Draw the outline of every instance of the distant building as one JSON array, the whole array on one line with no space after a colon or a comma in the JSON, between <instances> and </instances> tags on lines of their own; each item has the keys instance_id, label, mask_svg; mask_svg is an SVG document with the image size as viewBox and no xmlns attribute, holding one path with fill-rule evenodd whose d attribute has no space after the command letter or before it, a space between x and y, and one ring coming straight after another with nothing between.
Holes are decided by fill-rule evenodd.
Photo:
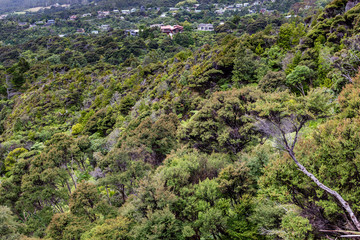
<instances>
[{"instance_id":1,"label":"distant building","mask_svg":"<svg viewBox=\"0 0 360 240\"><path fill-rule=\"evenodd\" d=\"M195 9L194 12L197 13L201 13L202 11L203 10L199 10Z\"/></svg>"},{"instance_id":2,"label":"distant building","mask_svg":"<svg viewBox=\"0 0 360 240\"><path fill-rule=\"evenodd\" d=\"M139 34L139 29L128 29L130 30L125 30L125 34L132 36L138 36Z\"/></svg>"},{"instance_id":3,"label":"distant building","mask_svg":"<svg viewBox=\"0 0 360 240\"><path fill-rule=\"evenodd\" d=\"M132 13L134 13L138 10L136 8L132 8L130 11Z\"/></svg>"},{"instance_id":4,"label":"distant building","mask_svg":"<svg viewBox=\"0 0 360 240\"><path fill-rule=\"evenodd\" d=\"M71 15L69 19L73 21L77 19L77 15L72 15L72 17Z\"/></svg>"},{"instance_id":5,"label":"distant building","mask_svg":"<svg viewBox=\"0 0 360 240\"><path fill-rule=\"evenodd\" d=\"M85 17L91 17L93 15L90 13L86 13L82 15L83 19Z\"/></svg>"},{"instance_id":6,"label":"distant building","mask_svg":"<svg viewBox=\"0 0 360 240\"><path fill-rule=\"evenodd\" d=\"M106 31L110 30L110 26L108 25L102 25L100 26L101 30Z\"/></svg>"},{"instance_id":7,"label":"distant building","mask_svg":"<svg viewBox=\"0 0 360 240\"><path fill-rule=\"evenodd\" d=\"M100 32L96 30L93 30L92 32L91 30L91 34L98 34Z\"/></svg>"},{"instance_id":8,"label":"distant building","mask_svg":"<svg viewBox=\"0 0 360 240\"><path fill-rule=\"evenodd\" d=\"M160 28L165 25L161 24L154 24L149 26L151 27L149 28Z\"/></svg>"},{"instance_id":9,"label":"distant building","mask_svg":"<svg viewBox=\"0 0 360 240\"><path fill-rule=\"evenodd\" d=\"M76 32L79 33L85 33L85 30L83 28L79 28L79 30L78 28Z\"/></svg>"},{"instance_id":10,"label":"distant building","mask_svg":"<svg viewBox=\"0 0 360 240\"><path fill-rule=\"evenodd\" d=\"M239 10L233 5L230 5L226 7L226 10L233 11Z\"/></svg>"},{"instance_id":11,"label":"distant building","mask_svg":"<svg viewBox=\"0 0 360 240\"><path fill-rule=\"evenodd\" d=\"M51 25L55 24L55 20L51 19L46 22Z\"/></svg>"},{"instance_id":12,"label":"distant building","mask_svg":"<svg viewBox=\"0 0 360 240\"><path fill-rule=\"evenodd\" d=\"M178 8L173 7L169 8L169 11L178 11L180 9Z\"/></svg>"},{"instance_id":13,"label":"distant building","mask_svg":"<svg viewBox=\"0 0 360 240\"><path fill-rule=\"evenodd\" d=\"M120 11L116 9L114 9L113 12L117 14L121 12Z\"/></svg>"},{"instance_id":14,"label":"distant building","mask_svg":"<svg viewBox=\"0 0 360 240\"><path fill-rule=\"evenodd\" d=\"M219 9L214 11L216 12L214 13L221 15L226 11L223 9Z\"/></svg>"},{"instance_id":15,"label":"distant building","mask_svg":"<svg viewBox=\"0 0 360 240\"><path fill-rule=\"evenodd\" d=\"M37 25L44 25L44 22L42 21L38 21L34 23Z\"/></svg>"},{"instance_id":16,"label":"distant building","mask_svg":"<svg viewBox=\"0 0 360 240\"><path fill-rule=\"evenodd\" d=\"M19 26L23 27L28 25L28 23L26 22L19 22L18 25Z\"/></svg>"},{"instance_id":17,"label":"distant building","mask_svg":"<svg viewBox=\"0 0 360 240\"><path fill-rule=\"evenodd\" d=\"M110 15L110 11L98 11L98 18L103 18Z\"/></svg>"},{"instance_id":18,"label":"distant building","mask_svg":"<svg viewBox=\"0 0 360 240\"><path fill-rule=\"evenodd\" d=\"M5 14L4 15L0 15L0 20L4 19L9 15Z\"/></svg>"},{"instance_id":19,"label":"distant building","mask_svg":"<svg viewBox=\"0 0 360 240\"><path fill-rule=\"evenodd\" d=\"M160 16L161 18L165 18L166 17L166 13L162 13Z\"/></svg>"},{"instance_id":20,"label":"distant building","mask_svg":"<svg viewBox=\"0 0 360 240\"><path fill-rule=\"evenodd\" d=\"M179 25L173 25L175 26L168 25L166 26L161 26L161 31L162 33L171 34L175 34L183 31L183 27Z\"/></svg>"},{"instance_id":21,"label":"distant building","mask_svg":"<svg viewBox=\"0 0 360 240\"><path fill-rule=\"evenodd\" d=\"M203 23L199 24L197 30L202 31L214 31L214 29L213 24L201 24Z\"/></svg>"},{"instance_id":22,"label":"distant building","mask_svg":"<svg viewBox=\"0 0 360 240\"><path fill-rule=\"evenodd\" d=\"M125 15L129 15L131 13L130 10L121 10L121 13Z\"/></svg>"}]
</instances>

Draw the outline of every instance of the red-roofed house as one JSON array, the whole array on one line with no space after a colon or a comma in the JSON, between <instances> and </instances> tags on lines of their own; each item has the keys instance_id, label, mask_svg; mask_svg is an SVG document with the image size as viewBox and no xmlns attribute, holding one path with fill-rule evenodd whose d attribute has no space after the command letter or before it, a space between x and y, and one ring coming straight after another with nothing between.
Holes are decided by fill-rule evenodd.
<instances>
[{"instance_id":1,"label":"red-roofed house","mask_svg":"<svg viewBox=\"0 0 360 240\"><path fill-rule=\"evenodd\" d=\"M175 26L167 25L165 26L161 26L161 32L164 33L168 34L172 33L170 34L175 34L179 32L182 32L183 31L183 27L179 25L173 25Z\"/></svg>"}]
</instances>

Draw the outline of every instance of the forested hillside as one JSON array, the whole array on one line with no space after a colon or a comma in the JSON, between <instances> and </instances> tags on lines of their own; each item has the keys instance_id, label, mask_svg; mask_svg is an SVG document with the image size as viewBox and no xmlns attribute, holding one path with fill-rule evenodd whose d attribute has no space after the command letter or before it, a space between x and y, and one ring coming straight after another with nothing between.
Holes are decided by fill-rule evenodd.
<instances>
[{"instance_id":1,"label":"forested hillside","mask_svg":"<svg viewBox=\"0 0 360 240\"><path fill-rule=\"evenodd\" d=\"M207 8L209 4L234 4L234 1L230 0L224 0L219 2L214 0L186 0L184 1L178 0L113 0L45 0L0 0L0 13L6 13L14 11L25 11L31 8L42 7L54 7L60 5L70 5L77 8L83 6L89 6L93 9L100 6L104 7L115 8L122 8L120 9L143 6L148 7L172 7L178 4L183 5L187 3L196 3L201 4L203 8ZM270 3L283 11L288 11L292 5L302 1L296 0L288 0L284 1L276 0L265 0L259 1L251 0L247 1L245 0L241 0L240 3L246 3L257 2L260 4L266 3ZM319 3L323 3L328 2L328 0L318 0ZM308 0L304 2L316 2L316 0Z\"/></svg>"},{"instance_id":2,"label":"forested hillside","mask_svg":"<svg viewBox=\"0 0 360 240\"><path fill-rule=\"evenodd\" d=\"M184 31L169 36L156 27L149 27L143 22L159 21L158 14L135 14L123 17L60 21L57 17L55 25L31 30L17 26L17 22L25 19L34 22L39 15L11 16L0 24L1 37L0 52L0 239L104 240L109 239L197 239L335 239L342 235L356 235L360 230L360 161L360 74L360 2L344 0L335 0L324 7L304 1L291 6L291 12L265 11L250 14L238 13L215 16L209 11L190 13L181 10L164 19L163 23L184 25ZM215 32L195 31L194 21L215 23ZM104 32L87 34L95 26L91 23L114 24ZM126 29L125 21L140 29L134 37ZM65 30L71 33L59 36ZM50 19L41 14L40 19Z\"/></svg>"}]
</instances>

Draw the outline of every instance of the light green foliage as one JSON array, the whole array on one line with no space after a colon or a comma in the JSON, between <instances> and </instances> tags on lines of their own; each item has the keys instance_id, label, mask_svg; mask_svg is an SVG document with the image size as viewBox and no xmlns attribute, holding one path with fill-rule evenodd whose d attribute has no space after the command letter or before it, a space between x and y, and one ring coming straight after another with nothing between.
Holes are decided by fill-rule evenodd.
<instances>
[{"instance_id":1,"label":"light green foliage","mask_svg":"<svg viewBox=\"0 0 360 240\"><path fill-rule=\"evenodd\" d=\"M312 238L309 233L312 229L312 227L310 223L309 224L309 220L303 217L299 216L297 212L293 210L289 210L282 219L281 226L281 230L278 235L284 239L286 240L305 239L312 239Z\"/></svg>"},{"instance_id":2,"label":"light green foliage","mask_svg":"<svg viewBox=\"0 0 360 240\"><path fill-rule=\"evenodd\" d=\"M358 150L358 141L356 133L358 126L358 119L352 121L348 119L342 120L333 120L326 123L320 127L319 132L315 132L312 137L300 142L296 150L298 151L297 155L301 157L303 165L312 170L317 177L326 185L334 189L338 189L339 193L345 198L356 212L359 207L356 200L358 193L355 191L357 182L357 164L355 154ZM283 159L277 159L272 161L261 181L261 184L267 195L283 202L290 200L282 197L290 194L304 205L310 207L311 204L315 204L324 209L324 214L328 219L333 221L337 218L344 214L342 211L325 192L319 190L315 184L304 175L299 172L287 156ZM282 184L287 181L290 188ZM309 193L313 191L315 195ZM294 190L297 192L295 195Z\"/></svg>"},{"instance_id":3,"label":"light green foliage","mask_svg":"<svg viewBox=\"0 0 360 240\"><path fill-rule=\"evenodd\" d=\"M126 240L131 239L129 232L131 222L126 218L119 216L119 217L112 219L108 219L104 221L104 223L96 225L96 226L87 232L86 232L81 236L81 240L86 240L90 239L95 240L111 240L115 239L122 240Z\"/></svg>"},{"instance_id":4,"label":"light green foliage","mask_svg":"<svg viewBox=\"0 0 360 240\"><path fill-rule=\"evenodd\" d=\"M283 60L284 54L280 47L278 45L274 45L270 48L266 49L266 50L263 55L265 57L266 55L266 63L269 68L274 71L279 71L283 67L281 61Z\"/></svg>"},{"instance_id":5,"label":"light green foliage","mask_svg":"<svg viewBox=\"0 0 360 240\"><path fill-rule=\"evenodd\" d=\"M15 219L14 215L13 214L9 208L5 206L0 206L0 238L4 240L16 240L20 239L19 228L22 226Z\"/></svg>"},{"instance_id":6,"label":"light green foliage","mask_svg":"<svg viewBox=\"0 0 360 240\"><path fill-rule=\"evenodd\" d=\"M312 227L309 220L299 215L300 209L293 205L283 205L279 203L266 200L262 200L257 203L253 214L250 218L250 221L258 226L261 232L271 238L278 237L289 240L292 239L313 239L311 233Z\"/></svg>"},{"instance_id":7,"label":"light green foliage","mask_svg":"<svg viewBox=\"0 0 360 240\"><path fill-rule=\"evenodd\" d=\"M29 151L24 148L17 148L10 152L7 157L6 156L4 163L6 173L7 172L11 172L12 169L14 164L16 163L23 153L25 153Z\"/></svg>"},{"instance_id":8,"label":"light green foliage","mask_svg":"<svg viewBox=\"0 0 360 240\"><path fill-rule=\"evenodd\" d=\"M215 154L209 155L197 152L198 151L190 152L184 151L186 152L178 152L175 154L168 157L164 163L164 167L158 169L161 171L164 181L166 181L167 185L172 191L177 192L182 188L190 184L194 184L201 180L208 178L212 178L218 175L219 171L230 162L229 157L224 154Z\"/></svg>"},{"instance_id":9,"label":"light green foliage","mask_svg":"<svg viewBox=\"0 0 360 240\"><path fill-rule=\"evenodd\" d=\"M266 95L264 98L258 100L254 105L254 110L258 112L259 116L262 117L271 119L279 116L280 118L278 120L272 119L279 122L283 119L290 116L295 115L296 121L304 121L306 122L310 120L325 117L331 114L332 109L334 104L330 101L333 97L325 90L327 89L317 88L318 89L313 89L305 96L298 96L291 94L288 91L276 93Z\"/></svg>"},{"instance_id":10,"label":"light green foliage","mask_svg":"<svg viewBox=\"0 0 360 240\"><path fill-rule=\"evenodd\" d=\"M147 218L142 221L136 228L134 228L132 233L135 239L143 240L147 239L151 240L160 239L184 239L182 233L181 222L176 219L173 213L171 213L167 207L163 210L159 210L154 212L150 212L147 214Z\"/></svg>"},{"instance_id":11,"label":"light green foliage","mask_svg":"<svg viewBox=\"0 0 360 240\"><path fill-rule=\"evenodd\" d=\"M73 135L77 135L81 133L83 131L84 127L82 124L79 123L75 125L72 127L72 133Z\"/></svg>"},{"instance_id":12,"label":"light green foliage","mask_svg":"<svg viewBox=\"0 0 360 240\"><path fill-rule=\"evenodd\" d=\"M294 22L290 24L286 23L281 26L280 29L277 42L278 46L284 49L284 50L288 50L292 47L297 45L299 43L301 36L302 38L305 34L305 26L302 24L297 24L297 26Z\"/></svg>"},{"instance_id":13,"label":"light green foliage","mask_svg":"<svg viewBox=\"0 0 360 240\"><path fill-rule=\"evenodd\" d=\"M336 202L299 171L288 155L283 153L284 139L292 144L297 136L294 152L304 166L324 183L340 193L359 216L358 144L360 97L357 74L359 63L359 5L344 11L355 3L345 0L336 0L323 9L309 2L289 1L262 1L261 6L244 7L236 11L227 11L222 15L215 15L214 1L199 2L198 12L193 12L195 0L180 1L177 6L190 7L190 11L182 9L164 18L159 16L177 3L173 1L128 2L111 0L99 1L93 4L72 4L70 9L52 7L41 12L10 16L0 22L0 204L4 214L0 214L1 235L27 239L35 238L67 240L104 239L182 239L186 240L229 239L321 239L327 237L318 229L351 229L348 217ZM171 37L148 25L159 23L184 26L184 31ZM143 10L125 15L111 11L109 16L99 19L97 11L129 8L144 5ZM45 20L56 18L55 26L27 28L19 26L19 22ZM196 31L194 27L200 23L213 23L215 32ZM111 26L110 31L87 35L104 23ZM139 36L124 34L124 29L139 29ZM76 21L65 20L72 14L79 15ZM220 9L234 2L218 2ZM261 8L278 11L259 14ZM86 34L74 34L78 28L84 28ZM93 16L79 17L88 11ZM313 89L325 86L332 89Z\"/></svg>"}]
</instances>

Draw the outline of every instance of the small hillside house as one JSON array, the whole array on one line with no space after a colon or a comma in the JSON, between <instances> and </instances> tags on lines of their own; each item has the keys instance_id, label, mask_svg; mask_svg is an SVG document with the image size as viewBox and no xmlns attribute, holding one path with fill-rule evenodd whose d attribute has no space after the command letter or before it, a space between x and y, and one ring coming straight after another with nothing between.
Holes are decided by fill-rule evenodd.
<instances>
[{"instance_id":1,"label":"small hillside house","mask_svg":"<svg viewBox=\"0 0 360 240\"><path fill-rule=\"evenodd\" d=\"M173 25L175 26L167 25L165 26L161 26L161 31L162 33L171 34L175 34L183 31L183 27L179 25Z\"/></svg>"},{"instance_id":2,"label":"small hillside house","mask_svg":"<svg viewBox=\"0 0 360 240\"><path fill-rule=\"evenodd\" d=\"M214 29L213 24L205 24L201 23L200 25L199 23L197 30L200 31L214 31Z\"/></svg>"}]
</instances>

